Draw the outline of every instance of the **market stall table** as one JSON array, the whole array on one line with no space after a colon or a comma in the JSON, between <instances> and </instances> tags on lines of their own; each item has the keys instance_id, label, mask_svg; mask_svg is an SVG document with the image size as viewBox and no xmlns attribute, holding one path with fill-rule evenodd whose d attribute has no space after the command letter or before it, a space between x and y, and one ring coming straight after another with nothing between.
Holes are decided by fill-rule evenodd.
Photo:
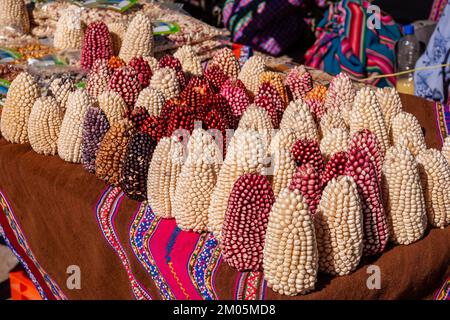
<instances>
[{"instance_id":1,"label":"market stall table","mask_svg":"<svg viewBox=\"0 0 450 320\"><path fill-rule=\"evenodd\" d=\"M450 228L428 230L424 238L408 246L390 245L382 255L363 259L357 270L348 276L334 277L319 274L315 290L307 295L291 297L279 295L268 288L260 272L238 272L223 262L215 239L208 233L199 234L181 231L172 220L156 218L148 206L128 199L118 188L111 188L83 169L81 165L66 163L57 156L47 157L33 152L29 144L9 144L2 137L0 145L0 231L22 263L43 297L50 299L277 299L394 299L431 297L450 272ZM411 96L401 96L406 110L418 118L424 130L428 147L440 148L448 130L444 106ZM367 284L369 264L379 266L381 273L381 289L368 289ZM78 279L81 287L76 289Z\"/></svg>"}]
</instances>

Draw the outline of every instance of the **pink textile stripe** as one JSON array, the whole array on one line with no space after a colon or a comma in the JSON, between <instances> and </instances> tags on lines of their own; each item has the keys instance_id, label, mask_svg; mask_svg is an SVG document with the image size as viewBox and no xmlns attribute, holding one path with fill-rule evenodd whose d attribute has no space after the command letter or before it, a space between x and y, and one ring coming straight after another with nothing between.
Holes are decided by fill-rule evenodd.
<instances>
[{"instance_id":1,"label":"pink textile stripe","mask_svg":"<svg viewBox=\"0 0 450 320\"><path fill-rule=\"evenodd\" d=\"M177 299L202 300L201 296L192 282L188 270L188 264L192 253L195 249L199 238L199 233L181 231L176 226L175 219L161 219L157 229L148 240L148 246L155 262L160 272L172 290L173 293Z\"/></svg>"},{"instance_id":2,"label":"pink textile stripe","mask_svg":"<svg viewBox=\"0 0 450 320\"><path fill-rule=\"evenodd\" d=\"M353 53L357 56L360 61L364 61L363 57L364 55L364 33L365 25L364 23L365 19L365 15L361 10L360 6L354 3L349 3L348 7L351 13L351 16L355 18L351 20L351 24L349 27L349 39L350 43Z\"/></svg>"}]
</instances>

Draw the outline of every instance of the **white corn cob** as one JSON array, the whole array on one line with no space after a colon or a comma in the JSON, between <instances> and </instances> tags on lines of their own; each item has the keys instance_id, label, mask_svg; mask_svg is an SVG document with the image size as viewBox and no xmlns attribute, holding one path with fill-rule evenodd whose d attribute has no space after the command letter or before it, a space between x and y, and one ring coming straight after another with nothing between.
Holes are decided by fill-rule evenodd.
<instances>
[{"instance_id":1,"label":"white corn cob","mask_svg":"<svg viewBox=\"0 0 450 320\"><path fill-rule=\"evenodd\" d=\"M321 136L323 137L330 134L330 130L338 128L347 130L347 127L343 118L339 110L334 108L330 108L322 117L319 124L320 132Z\"/></svg>"},{"instance_id":2,"label":"white corn cob","mask_svg":"<svg viewBox=\"0 0 450 320\"><path fill-rule=\"evenodd\" d=\"M406 132L411 132L413 136L422 141L424 141L423 131L419 122L415 116L409 113L405 112L400 112L392 118L391 122L390 133L391 140L394 144L397 141L400 135Z\"/></svg>"},{"instance_id":3,"label":"white corn cob","mask_svg":"<svg viewBox=\"0 0 450 320\"><path fill-rule=\"evenodd\" d=\"M93 99L87 94L85 90L77 90L77 91L70 93L67 104L67 109L63 119L60 132L57 143L58 155L64 160L68 162L81 163L82 147L82 140L83 124L86 112L93 103Z\"/></svg>"},{"instance_id":4,"label":"white corn cob","mask_svg":"<svg viewBox=\"0 0 450 320\"><path fill-rule=\"evenodd\" d=\"M344 151L347 149L349 140L349 134L347 129L339 128L334 128L330 130L327 133L320 142L320 149L322 154L327 162L331 157L332 155L338 152Z\"/></svg>"},{"instance_id":5,"label":"white corn cob","mask_svg":"<svg viewBox=\"0 0 450 320\"><path fill-rule=\"evenodd\" d=\"M125 118L125 115L127 111L127 106L124 100L119 94L111 90L107 90L98 96L98 100L99 106L105 114L111 127L115 123Z\"/></svg>"},{"instance_id":6,"label":"white corn cob","mask_svg":"<svg viewBox=\"0 0 450 320\"><path fill-rule=\"evenodd\" d=\"M51 96L45 96L37 99L31 111L28 123L28 134L31 146L35 152L47 155L57 155L57 142L62 122L64 115L64 111L55 98Z\"/></svg>"},{"instance_id":7,"label":"white corn cob","mask_svg":"<svg viewBox=\"0 0 450 320\"><path fill-rule=\"evenodd\" d=\"M93 97L97 97L101 94L108 90L110 80L112 75L112 71L110 67L107 59L97 59L93 64L92 68L89 72L88 77L86 84L86 89L89 94Z\"/></svg>"},{"instance_id":8,"label":"white corn cob","mask_svg":"<svg viewBox=\"0 0 450 320\"><path fill-rule=\"evenodd\" d=\"M238 77L244 84L248 91L252 93L253 96L256 95L259 87L260 80L260 76L266 69L266 58L261 56L252 56L245 62L240 72Z\"/></svg>"},{"instance_id":9,"label":"white corn cob","mask_svg":"<svg viewBox=\"0 0 450 320\"><path fill-rule=\"evenodd\" d=\"M423 134L421 133L419 134L415 132L410 131L406 131L402 133L401 133L394 138L393 144L396 145L406 146L413 155L415 157L422 151L426 149L426 145Z\"/></svg>"},{"instance_id":10,"label":"white corn cob","mask_svg":"<svg viewBox=\"0 0 450 320\"><path fill-rule=\"evenodd\" d=\"M149 116L158 116L165 104L165 100L163 95L158 89L147 87L140 92L136 103L135 107L143 107L148 112Z\"/></svg>"},{"instance_id":11,"label":"white corn cob","mask_svg":"<svg viewBox=\"0 0 450 320\"><path fill-rule=\"evenodd\" d=\"M314 289L315 283L317 279L318 263L318 254L313 220L306 203L301 193L298 189L293 190L285 189L280 194L272 208L269 218L264 249L263 267L264 271L264 276L270 288L279 294L290 295L304 294Z\"/></svg>"},{"instance_id":12,"label":"white corn cob","mask_svg":"<svg viewBox=\"0 0 450 320\"><path fill-rule=\"evenodd\" d=\"M238 129L245 130L252 130L258 132L265 139L266 147L268 147L270 143L273 131L273 128L271 120L266 110L262 108L257 107L256 105L252 104L244 111L238 125Z\"/></svg>"},{"instance_id":13,"label":"white corn cob","mask_svg":"<svg viewBox=\"0 0 450 320\"><path fill-rule=\"evenodd\" d=\"M150 81L150 87L159 90L163 96L165 100L173 98L179 95L180 91L181 91L179 83L177 79L176 72L174 69L168 68L160 68L155 71Z\"/></svg>"},{"instance_id":14,"label":"white corn cob","mask_svg":"<svg viewBox=\"0 0 450 320\"><path fill-rule=\"evenodd\" d=\"M382 112L374 91L371 87L367 86L359 90L356 96L350 117L350 134L363 129L367 129L377 136L380 143L382 154L384 155L388 147L390 146L387 126Z\"/></svg>"},{"instance_id":15,"label":"white corn cob","mask_svg":"<svg viewBox=\"0 0 450 320\"><path fill-rule=\"evenodd\" d=\"M107 26L110 33L111 38L113 45L113 49L114 55L118 55L120 51L127 28L125 24L124 23L119 21L120 22L116 22L108 23Z\"/></svg>"},{"instance_id":16,"label":"white corn cob","mask_svg":"<svg viewBox=\"0 0 450 320\"><path fill-rule=\"evenodd\" d=\"M71 8L64 11L58 20L55 31L54 35L54 39L53 43L55 48L62 50L69 49L80 49L82 48L84 33L83 27L81 19L81 12L80 8Z\"/></svg>"},{"instance_id":17,"label":"white corn cob","mask_svg":"<svg viewBox=\"0 0 450 320\"><path fill-rule=\"evenodd\" d=\"M211 60L208 64L208 67L216 65L225 75L232 79L237 79L238 75L240 71L240 67L239 62L235 56L232 50L228 48L223 48L215 53Z\"/></svg>"},{"instance_id":18,"label":"white corn cob","mask_svg":"<svg viewBox=\"0 0 450 320\"><path fill-rule=\"evenodd\" d=\"M427 223L427 219L425 203L420 177L416 162L413 156L407 148L403 146L392 146L387 152L383 167L383 179L384 199L390 232L390 238L396 243L407 245L420 239L423 235L426 229Z\"/></svg>"},{"instance_id":19,"label":"white corn cob","mask_svg":"<svg viewBox=\"0 0 450 320\"><path fill-rule=\"evenodd\" d=\"M259 133L252 130L246 130L238 129L235 133L230 142L227 150L227 154L218 176L216 185L213 192L208 212L208 230L214 233L215 237L220 240L220 235L227 207L228 199L229 195L236 180L242 175L248 173L260 173L264 167L265 157L267 152L266 141Z\"/></svg>"},{"instance_id":20,"label":"white corn cob","mask_svg":"<svg viewBox=\"0 0 450 320\"><path fill-rule=\"evenodd\" d=\"M211 199L211 195L214 189L220 168L221 160L221 151L211 135L201 128L197 128L193 132L188 142L187 150L188 154L177 181L175 196L173 202L173 211L178 227L184 230L191 230L195 232L200 232L207 231L208 215L208 210Z\"/></svg>"},{"instance_id":21,"label":"white corn cob","mask_svg":"<svg viewBox=\"0 0 450 320\"><path fill-rule=\"evenodd\" d=\"M392 119L399 113L403 111L401 110L403 109L400 97L396 89L394 88L384 87L386 88L378 88L376 91L376 96L380 105L380 107L384 115L385 119L386 125L390 124Z\"/></svg>"},{"instance_id":22,"label":"white corn cob","mask_svg":"<svg viewBox=\"0 0 450 320\"><path fill-rule=\"evenodd\" d=\"M419 153L416 159L418 163L422 182L422 187L424 191L428 220L429 224L436 227L443 228L450 223L450 166L440 151L433 149L428 149Z\"/></svg>"},{"instance_id":23,"label":"white corn cob","mask_svg":"<svg viewBox=\"0 0 450 320\"><path fill-rule=\"evenodd\" d=\"M184 45L175 52L173 56L179 60L182 66L184 72L190 76L199 76L203 74L203 70L200 59L195 53L191 45Z\"/></svg>"},{"instance_id":24,"label":"white corn cob","mask_svg":"<svg viewBox=\"0 0 450 320\"><path fill-rule=\"evenodd\" d=\"M160 140L154 151L149 168L147 182L147 193L149 205L151 206L156 215L165 218L170 218L174 217L172 209L172 203L175 195L176 185L183 161L183 146L176 137L165 137Z\"/></svg>"},{"instance_id":25,"label":"white corn cob","mask_svg":"<svg viewBox=\"0 0 450 320\"><path fill-rule=\"evenodd\" d=\"M30 24L28 12L26 6L26 2L23 0L2 0L0 3L0 28L5 28L12 29L10 31L16 33L28 33L30 30Z\"/></svg>"},{"instance_id":26,"label":"white corn cob","mask_svg":"<svg viewBox=\"0 0 450 320\"><path fill-rule=\"evenodd\" d=\"M318 140L319 137L317 127L313 117L309 110L308 106L301 100L297 100L289 103L289 104L284 112L280 125L280 129L284 129L293 130L296 134L298 139L305 139Z\"/></svg>"},{"instance_id":27,"label":"white corn cob","mask_svg":"<svg viewBox=\"0 0 450 320\"><path fill-rule=\"evenodd\" d=\"M339 73L336 77L334 77L330 85L326 95L324 106L326 110L331 109L338 109L340 112L344 121L348 126L351 111L355 97L356 93L353 87L353 83L347 74L343 73Z\"/></svg>"},{"instance_id":28,"label":"white corn cob","mask_svg":"<svg viewBox=\"0 0 450 320\"><path fill-rule=\"evenodd\" d=\"M148 17L140 13L139 13L134 16L133 20L129 24L123 40L119 55L119 57L128 63L133 57L144 57L153 56L154 43L152 23Z\"/></svg>"},{"instance_id":29,"label":"white corn cob","mask_svg":"<svg viewBox=\"0 0 450 320\"><path fill-rule=\"evenodd\" d=\"M55 97L57 101L64 111L66 110L66 106L69 94L69 93L74 91L75 87L73 81L69 78L55 78L51 83L49 87L49 90L54 97Z\"/></svg>"},{"instance_id":30,"label":"white corn cob","mask_svg":"<svg viewBox=\"0 0 450 320\"><path fill-rule=\"evenodd\" d=\"M359 263L363 252L363 215L356 184L352 178L347 176L340 176L331 180L324 189L321 200L315 215L314 219L319 259L319 270L326 273L334 275L346 275L355 270Z\"/></svg>"},{"instance_id":31,"label":"white corn cob","mask_svg":"<svg viewBox=\"0 0 450 320\"><path fill-rule=\"evenodd\" d=\"M444 156L447 160L447 161L450 165L450 136L446 138L445 137L444 144L442 150L442 152Z\"/></svg>"},{"instance_id":32,"label":"white corn cob","mask_svg":"<svg viewBox=\"0 0 450 320\"><path fill-rule=\"evenodd\" d=\"M269 153L272 158L273 176L272 183L272 187L275 197L288 186L296 170L296 163L291 154L291 150L297 139L295 132L291 130L281 129L274 137L271 142L269 149Z\"/></svg>"},{"instance_id":33,"label":"white corn cob","mask_svg":"<svg viewBox=\"0 0 450 320\"><path fill-rule=\"evenodd\" d=\"M39 96L40 92L35 80L28 72L22 72L12 81L6 97L6 100L1 113L1 133L6 140L12 143L25 143L29 142L27 129L29 116L34 103Z\"/></svg>"}]
</instances>

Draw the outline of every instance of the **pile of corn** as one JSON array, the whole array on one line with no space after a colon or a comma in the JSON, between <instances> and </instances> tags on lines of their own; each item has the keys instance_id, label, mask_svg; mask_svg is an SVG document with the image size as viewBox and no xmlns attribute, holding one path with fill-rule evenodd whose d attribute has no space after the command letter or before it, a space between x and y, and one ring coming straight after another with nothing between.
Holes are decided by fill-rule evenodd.
<instances>
[{"instance_id":1,"label":"pile of corn","mask_svg":"<svg viewBox=\"0 0 450 320\"><path fill-rule=\"evenodd\" d=\"M82 66L89 71L87 89L76 89L70 81L57 78L43 97L32 76L24 71L12 82L1 118L1 136L13 143L29 143L36 152L59 156L66 161L78 163L111 185L120 186L131 199L148 202L158 217L175 219L180 229L193 232L212 232L220 242L225 262L241 271L263 271L268 284L277 293L289 295L304 294L314 289L319 271L334 275L347 275L357 268L362 257L383 253L390 239L394 244L407 245L420 239L428 226L444 228L450 221L450 140L446 140L443 151L428 149L419 123L413 115L405 112L396 90L365 87L357 91L345 73L337 75L329 86L317 85L304 67L294 68L287 77L267 70L264 59L256 57L249 59L242 67L229 48L219 51L204 71L191 47L183 47L173 56L165 56L158 61L154 58L151 25L147 17L138 14L122 36L119 58L113 56L114 40L104 23L95 23L88 27L83 40ZM112 64L111 59L121 62Z\"/></svg>"}]
</instances>

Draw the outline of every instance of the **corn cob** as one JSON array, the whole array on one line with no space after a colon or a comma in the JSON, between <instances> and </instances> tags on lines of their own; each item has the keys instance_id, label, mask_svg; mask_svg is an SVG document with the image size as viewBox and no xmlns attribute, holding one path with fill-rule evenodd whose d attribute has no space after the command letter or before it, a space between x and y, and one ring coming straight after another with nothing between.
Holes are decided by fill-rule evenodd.
<instances>
[{"instance_id":1,"label":"corn cob","mask_svg":"<svg viewBox=\"0 0 450 320\"><path fill-rule=\"evenodd\" d=\"M127 27L123 22L117 21L119 22L114 22L110 23L107 25L109 30L113 46L113 52L115 56L119 55L120 49L122 45L123 39L125 35L127 28Z\"/></svg>"},{"instance_id":2,"label":"corn cob","mask_svg":"<svg viewBox=\"0 0 450 320\"><path fill-rule=\"evenodd\" d=\"M228 77L233 79L237 79L240 71L240 67L239 62L235 56L232 50L228 48L223 48L215 53L212 59L209 63L207 69L213 66L218 66L223 73Z\"/></svg>"},{"instance_id":3,"label":"corn cob","mask_svg":"<svg viewBox=\"0 0 450 320\"><path fill-rule=\"evenodd\" d=\"M344 174L353 178L357 185L359 194L361 201L364 219L364 244L363 255L368 256L375 255L383 252L387 243L389 235L388 225L383 204L380 184L376 171L376 166L370 158L370 154L357 147L355 148L350 148L348 152L348 159Z\"/></svg>"},{"instance_id":4,"label":"corn cob","mask_svg":"<svg viewBox=\"0 0 450 320\"><path fill-rule=\"evenodd\" d=\"M175 70L177 79L181 90L185 89L186 83L186 78L182 68L181 62L178 59L171 55L167 54L160 59L158 63L158 69L165 68L169 68Z\"/></svg>"},{"instance_id":5,"label":"corn cob","mask_svg":"<svg viewBox=\"0 0 450 320\"><path fill-rule=\"evenodd\" d=\"M252 104L247 109L243 114L239 122L238 129L245 130L251 130L255 131L261 135L264 139L267 147L270 145L273 129L271 121L268 115L267 111Z\"/></svg>"},{"instance_id":6,"label":"corn cob","mask_svg":"<svg viewBox=\"0 0 450 320\"><path fill-rule=\"evenodd\" d=\"M30 24L28 12L26 6L25 0L2 0L0 3L0 28L12 28L14 33L28 33L30 30Z\"/></svg>"},{"instance_id":7,"label":"corn cob","mask_svg":"<svg viewBox=\"0 0 450 320\"><path fill-rule=\"evenodd\" d=\"M319 99L315 98L310 98L305 100L306 104L308 107L316 122L320 122L321 118L325 115L326 111L323 104Z\"/></svg>"},{"instance_id":8,"label":"corn cob","mask_svg":"<svg viewBox=\"0 0 450 320\"><path fill-rule=\"evenodd\" d=\"M320 133L322 137L329 135L331 130L334 129L338 128L347 130L347 127L343 118L339 110L335 108L330 108L321 118L319 123Z\"/></svg>"},{"instance_id":9,"label":"corn cob","mask_svg":"<svg viewBox=\"0 0 450 320\"><path fill-rule=\"evenodd\" d=\"M263 261L264 277L267 281L268 286L277 293L287 295L304 294L314 289L315 283L317 279L318 263L318 254L313 220L308 207L299 189L294 190L284 189L274 204L270 213L263 254Z\"/></svg>"},{"instance_id":10,"label":"corn cob","mask_svg":"<svg viewBox=\"0 0 450 320\"><path fill-rule=\"evenodd\" d=\"M299 167L308 163L310 163L320 176L321 176L323 172L325 167L322 155L320 151L320 148L316 140L300 139L293 145L291 151L293 158L297 165Z\"/></svg>"},{"instance_id":11,"label":"corn cob","mask_svg":"<svg viewBox=\"0 0 450 320\"><path fill-rule=\"evenodd\" d=\"M255 98L255 104L256 106L266 110L272 122L272 126L275 128L278 128L282 118L284 110L284 103L275 87L268 82L261 83L261 85Z\"/></svg>"},{"instance_id":12,"label":"corn cob","mask_svg":"<svg viewBox=\"0 0 450 320\"><path fill-rule=\"evenodd\" d=\"M153 72L157 70L155 69L158 69L158 61L155 57L151 56L143 56L143 59L148 63L150 67Z\"/></svg>"},{"instance_id":13,"label":"corn cob","mask_svg":"<svg viewBox=\"0 0 450 320\"><path fill-rule=\"evenodd\" d=\"M111 185L117 186L120 184L122 175L123 160L126 150L127 144L134 130L132 124L127 120L122 120L111 125L110 129L107 132L100 144L95 163L96 176L100 179Z\"/></svg>"},{"instance_id":14,"label":"corn cob","mask_svg":"<svg viewBox=\"0 0 450 320\"><path fill-rule=\"evenodd\" d=\"M214 235L219 241L221 238L221 231L227 207L228 198L234 184L238 177L247 173L258 173L263 169L267 148L264 140L259 133L251 130L246 130L238 129L235 133L230 142L228 147L228 151L218 176L216 185L211 197L211 203L208 210L208 230L214 233Z\"/></svg>"},{"instance_id":15,"label":"corn cob","mask_svg":"<svg viewBox=\"0 0 450 320\"><path fill-rule=\"evenodd\" d=\"M269 149L269 153L272 158L273 173L272 186L275 197L288 186L296 170L296 164L291 153L292 146L294 145L297 140L296 134L291 130L281 129L272 139Z\"/></svg>"},{"instance_id":16,"label":"corn cob","mask_svg":"<svg viewBox=\"0 0 450 320\"><path fill-rule=\"evenodd\" d=\"M119 94L127 105L130 112L133 107L142 88L137 74L131 67L123 67L115 70L109 82L109 89Z\"/></svg>"},{"instance_id":17,"label":"corn cob","mask_svg":"<svg viewBox=\"0 0 450 320\"><path fill-rule=\"evenodd\" d=\"M309 110L308 106L302 101L298 100L299 101L293 101L289 104L284 112L280 125L280 129L284 129L293 130L296 134L298 139L312 139L317 140L319 137L317 127L315 123L314 119Z\"/></svg>"},{"instance_id":18,"label":"corn cob","mask_svg":"<svg viewBox=\"0 0 450 320\"><path fill-rule=\"evenodd\" d=\"M419 153L416 159L418 163L424 193L428 219L429 224L436 227L443 228L450 223L450 166L441 152L435 149L428 149Z\"/></svg>"},{"instance_id":19,"label":"corn cob","mask_svg":"<svg viewBox=\"0 0 450 320\"><path fill-rule=\"evenodd\" d=\"M148 202L157 216L165 218L171 218L175 216L172 210L172 204L174 200L177 181L180 173L183 160L183 146L176 137L165 137L160 140L156 147L151 160L148 172L147 183L147 192Z\"/></svg>"},{"instance_id":20,"label":"corn cob","mask_svg":"<svg viewBox=\"0 0 450 320\"><path fill-rule=\"evenodd\" d=\"M400 135L404 134L406 132L410 132L414 138L420 141L424 141L424 137L423 132L421 126L419 122L415 116L409 113L405 112L400 112L392 118L390 131L391 141L394 143L398 141Z\"/></svg>"},{"instance_id":21,"label":"corn cob","mask_svg":"<svg viewBox=\"0 0 450 320\"><path fill-rule=\"evenodd\" d=\"M263 255L265 236L270 211L275 199L269 182L265 176L250 173L242 176L235 182L228 201L228 206L222 231L223 240L222 243L222 251L224 260L232 267L240 271L262 271Z\"/></svg>"},{"instance_id":22,"label":"corn cob","mask_svg":"<svg viewBox=\"0 0 450 320\"><path fill-rule=\"evenodd\" d=\"M384 155L388 147L390 146L387 126L382 112L374 91L370 87L366 86L358 91L354 103L350 117L350 134L351 134L362 129L368 129L379 139L382 154Z\"/></svg>"},{"instance_id":23,"label":"corn cob","mask_svg":"<svg viewBox=\"0 0 450 320\"><path fill-rule=\"evenodd\" d=\"M162 68L156 70L153 75L150 82L150 87L151 87L160 91L166 101L179 95L181 90L178 80L177 81L176 71L170 68Z\"/></svg>"},{"instance_id":24,"label":"corn cob","mask_svg":"<svg viewBox=\"0 0 450 320\"><path fill-rule=\"evenodd\" d=\"M83 123L82 144L82 162L83 166L88 172L95 173L95 163L98 150L99 150L100 144L110 127L108 120L104 112L98 107L98 106L94 105L89 108L87 112Z\"/></svg>"},{"instance_id":25,"label":"corn cob","mask_svg":"<svg viewBox=\"0 0 450 320\"><path fill-rule=\"evenodd\" d=\"M63 12L57 22L55 31L53 44L55 48L62 50L71 49L81 49L83 41L84 33L83 27L81 19L81 10L78 8L74 9L68 9Z\"/></svg>"},{"instance_id":26,"label":"corn cob","mask_svg":"<svg viewBox=\"0 0 450 320\"><path fill-rule=\"evenodd\" d=\"M158 116L164 106L165 102L163 94L159 90L154 88L149 87L142 90L139 95L136 103L135 107L141 107L148 111L149 116Z\"/></svg>"},{"instance_id":27,"label":"corn cob","mask_svg":"<svg viewBox=\"0 0 450 320\"><path fill-rule=\"evenodd\" d=\"M293 176L289 187L292 191L297 189L301 192L304 199L309 208L311 214L314 216L321 197L322 189L321 178L319 174L311 163L307 163L298 167L294 175Z\"/></svg>"},{"instance_id":28,"label":"corn cob","mask_svg":"<svg viewBox=\"0 0 450 320\"><path fill-rule=\"evenodd\" d=\"M266 71L260 74L260 88L264 83L268 83L276 89L281 99L284 108L288 105L289 101L288 93L284 84L283 76L279 73L270 71Z\"/></svg>"},{"instance_id":29,"label":"corn cob","mask_svg":"<svg viewBox=\"0 0 450 320\"><path fill-rule=\"evenodd\" d=\"M142 89L146 88L149 85L151 77L152 77L153 73L150 66L148 62L146 61L141 57L135 57L130 60L130 61L128 65L130 67L136 72L138 79Z\"/></svg>"},{"instance_id":30,"label":"corn cob","mask_svg":"<svg viewBox=\"0 0 450 320\"><path fill-rule=\"evenodd\" d=\"M333 179L326 185L314 219L318 251L319 259L319 271L334 275L346 275L355 270L359 263L363 252L363 218L361 206L356 185L353 179L347 176L341 176Z\"/></svg>"},{"instance_id":31,"label":"corn cob","mask_svg":"<svg viewBox=\"0 0 450 320\"><path fill-rule=\"evenodd\" d=\"M175 52L173 56L180 61L183 70L189 78L193 76L199 76L203 74L203 70L199 56L196 55L191 45L184 45Z\"/></svg>"},{"instance_id":32,"label":"corn cob","mask_svg":"<svg viewBox=\"0 0 450 320\"><path fill-rule=\"evenodd\" d=\"M73 82L71 78L67 77L60 77L62 78L57 78L53 80L50 84L49 89L49 94L55 97L55 98L64 112L66 110L66 106L69 94L75 90L75 87Z\"/></svg>"},{"instance_id":33,"label":"corn cob","mask_svg":"<svg viewBox=\"0 0 450 320\"><path fill-rule=\"evenodd\" d=\"M27 129L29 117L34 103L39 96L40 92L35 80L28 72L22 72L12 81L6 97L5 103L2 109L1 118L1 133L6 140L12 143L25 143L29 142Z\"/></svg>"},{"instance_id":34,"label":"corn cob","mask_svg":"<svg viewBox=\"0 0 450 320\"><path fill-rule=\"evenodd\" d=\"M423 235L426 229L427 223L427 219L425 203L420 177L416 162L413 156L405 146L392 146L387 152L385 161L383 166L384 194L384 198L391 239L396 243L407 245L419 240Z\"/></svg>"},{"instance_id":35,"label":"corn cob","mask_svg":"<svg viewBox=\"0 0 450 320\"><path fill-rule=\"evenodd\" d=\"M260 80L260 76L266 69L266 58L259 56L252 56L245 62L240 72L238 77L244 84L247 89L249 94L252 99L257 93L259 86Z\"/></svg>"},{"instance_id":36,"label":"corn cob","mask_svg":"<svg viewBox=\"0 0 450 320\"><path fill-rule=\"evenodd\" d=\"M208 65L208 68L205 70L204 75L206 79L208 79L213 86L216 92L219 92L222 86L229 78L220 67L221 66L215 65Z\"/></svg>"},{"instance_id":37,"label":"corn cob","mask_svg":"<svg viewBox=\"0 0 450 320\"><path fill-rule=\"evenodd\" d=\"M31 146L35 152L47 155L57 155L57 141L62 122L64 116L64 112L54 97L50 96L39 98L36 100L31 111L28 123L28 135Z\"/></svg>"},{"instance_id":38,"label":"corn cob","mask_svg":"<svg viewBox=\"0 0 450 320\"><path fill-rule=\"evenodd\" d=\"M232 112L235 117L240 117L245 111L250 104L250 98L248 94L246 89L237 85L227 84L229 83L223 85L219 93L226 99L228 103L231 108Z\"/></svg>"},{"instance_id":39,"label":"corn cob","mask_svg":"<svg viewBox=\"0 0 450 320\"><path fill-rule=\"evenodd\" d=\"M411 131L406 131L396 136L393 142L394 145L399 145L407 147L409 150L413 155L415 157L422 151L426 149L426 146L425 139L422 133L418 134Z\"/></svg>"},{"instance_id":40,"label":"corn cob","mask_svg":"<svg viewBox=\"0 0 450 320\"><path fill-rule=\"evenodd\" d=\"M382 171L384 156L381 152L380 144L376 136L367 129L363 129L352 134L349 144L349 149L358 148L364 151L368 154L370 159L373 163L375 165L377 178L378 178L378 182L381 186Z\"/></svg>"},{"instance_id":41,"label":"corn cob","mask_svg":"<svg viewBox=\"0 0 450 320\"><path fill-rule=\"evenodd\" d=\"M126 62L117 56L111 56L108 62L109 67L113 70L126 66Z\"/></svg>"},{"instance_id":42,"label":"corn cob","mask_svg":"<svg viewBox=\"0 0 450 320\"><path fill-rule=\"evenodd\" d=\"M58 155L64 160L68 162L81 163L81 156L82 136L84 119L87 111L94 101L85 90L78 90L69 94L66 111L61 126L61 128L57 143Z\"/></svg>"},{"instance_id":43,"label":"corn cob","mask_svg":"<svg viewBox=\"0 0 450 320\"><path fill-rule=\"evenodd\" d=\"M148 17L138 12L134 17L129 24L126 32L123 38L122 45L120 50L119 57L128 63L132 58L137 57L149 57L153 56L154 43L152 23Z\"/></svg>"},{"instance_id":44,"label":"corn cob","mask_svg":"<svg viewBox=\"0 0 450 320\"><path fill-rule=\"evenodd\" d=\"M378 101L380 105L381 110L385 118L386 124L387 125L391 124L392 119L398 114L401 113L403 108L400 97L396 89L394 88L384 87L386 88L378 88L376 91L376 96Z\"/></svg>"},{"instance_id":45,"label":"corn cob","mask_svg":"<svg viewBox=\"0 0 450 320\"><path fill-rule=\"evenodd\" d=\"M330 160L331 156L336 153L347 150L349 139L349 134L347 129L337 128L332 128L323 138L320 142L320 150L323 156L326 161Z\"/></svg>"},{"instance_id":46,"label":"corn cob","mask_svg":"<svg viewBox=\"0 0 450 320\"><path fill-rule=\"evenodd\" d=\"M297 66L291 69L285 80L286 85L287 85L294 100L304 99L309 91L312 90L313 86L312 76L306 69L302 64L301 66Z\"/></svg>"},{"instance_id":47,"label":"corn cob","mask_svg":"<svg viewBox=\"0 0 450 320\"><path fill-rule=\"evenodd\" d=\"M347 74L341 72L334 78L330 84L329 88L326 95L324 106L326 110L333 109L338 109L344 120L347 125L349 124L349 120L354 100L356 94L351 80Z\"/></svg>"},{"instance_id":48,"label":"corn cob","mask_svg":"<svg viewBox=\"0 0 450 320\"><path fill-rule=\"evenodd\" d=\"M109 66L108 60L104 59L98 59L93 63L92 68L88 74L88 78L86 84L86 89L89 94L93 97L97 97L101 94L108 89L108 85L112 75L113 71Z\"/></svg>"},{"instance_id":49,"label":"corn cob","mask_svg":"<svg viewBox=\"0 0 450 320\"><path fill-rule=\"evenodd\" d=\"M445 138L444 143L442 148L442 152L448 163L450 164L450 137L446 137L448 138Z\"/></svg>"},{"instance_id":50,"label":"corn cob","mask_svg":"<svg viewBox=\"0 0 450 320\"><path fill-rule=\"evenodd\" d=\"M323 85L319 84L315 86L306 94L305 100L311 99L315 99L319 100L322 104L325 102L325 98L327 93L327 88Z\"/></svg>"},{"instance_id":51,"label":"corn cob","mask_svg":"<svg viewBox=\"0 0 450 320\"><path fill-rule=\"evenodd\" d=\"M203 76L193 76L189 81L187 85L180 94L180 98L188 105L198 110L205 107L205 105L209 103L210 98L214 93L213 86L207 78Z\"/></svg>"},{"instance_id":52,"label":"corn cob","mask_svg":"<svg viewBox=\"0 0 450 320\"><path fill-rule=\"evenodd\" d=\"M326 186L331 180L340 176L344 175L346 167L348 160L348 153L345 151L341 151L332 155L330 159L327 163L325 167L324 171L322 175L322 186Z\"/></svg>"},{"instance_id":53,"label":"corn cob","mask_svg":"<svg viewBox=\"0 0 450 320\"><path fill-rule=\"evenodd\" d=\"M173 207L173 211L178 227L184 230L191 230L195 232L200 232L207 231L208 215L208 210L211 199L211 195L214 189L222 160L221 157L221 151L211 135L200 128L194 130L188 142L187 149L187 157L185 162L182 166L180 174L177 180L175 195L172 203Z\"/></svg>"},{"instance_id":54,"label":"corn cob","mask_svg":"<svg viewBox=\"0 0 450 320\"><path fill-rule=\"evenodd\" d=\"M105 23L101 22L92 22L88 27L85 34L82 47L80 63L83 69L90 70L94 63L98 59L105 59L108 61L113 54L112 49L112 43L108 28Z\"/></svg>"},{"instance_id":55,"label":"corn cob","mask_svg":"<svg viewBox=\"0 0 450 320\"><path fill-rule=\"evenodd\" d=\"M111 125L125 118L127 111L127 106L125 102L119 94L111 90L107 90L98 96L98 103L100 108L104 113L107 118L110 125Z\"/></svg>"}]
</instances>

